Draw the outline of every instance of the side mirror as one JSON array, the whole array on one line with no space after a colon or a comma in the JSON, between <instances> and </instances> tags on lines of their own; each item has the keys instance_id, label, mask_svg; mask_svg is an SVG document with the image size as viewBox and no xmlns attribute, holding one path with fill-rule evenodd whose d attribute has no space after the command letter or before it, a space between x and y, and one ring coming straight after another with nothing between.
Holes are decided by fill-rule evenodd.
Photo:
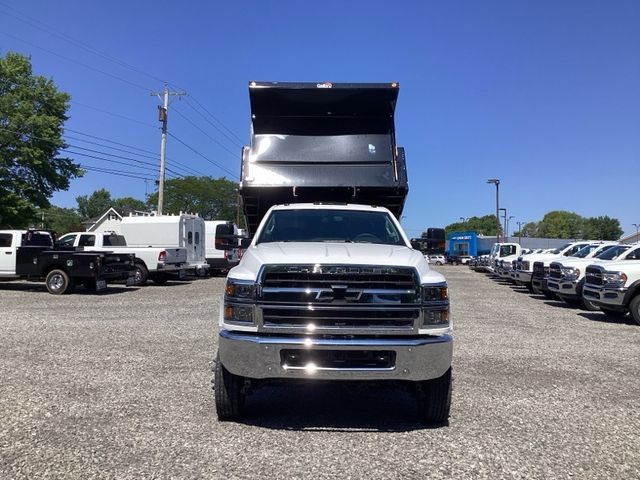
<instances>
[{"instance_id":1,"label":"side mirror","mask_svg":"<svg viewBox=\"0 0 640 480\"><path fill-rule=\"evenodd\" d=\"M220 250L231 250L237 247L237 243L236 238L234 234L234 227L232 223L224 223L226 224L221 224L216 227L215 236L215 249Z\"/></svg>"},{"instance_id":2,"label":"side mirror","mask_svg":"<svg viewBox=\"0 0 640 480\"><path fill-rule=\"evenodd\" d=\"M241 248L245 249L249 247L251 245L252 239L250 238L241 238L240 240L240 244Z\"/></svg>"}]
</instances>

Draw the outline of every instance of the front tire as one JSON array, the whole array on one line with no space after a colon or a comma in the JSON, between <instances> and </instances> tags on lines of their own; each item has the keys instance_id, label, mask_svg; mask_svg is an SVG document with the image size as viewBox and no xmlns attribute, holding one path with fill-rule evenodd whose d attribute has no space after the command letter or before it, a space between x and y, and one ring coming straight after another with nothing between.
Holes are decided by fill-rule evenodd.
<instances>
[{"instance_id":1,"label":"front tire","mask_svg":"<svg viewBox=\"0 0 640 480\"><path fill-rule=\"evenodd\" d=\"M73 289L74 284L68 275L64 270L58 269L54 269L47 274L45 281L47 290L50 294L59 295L70 293Z\"/></svg>"},{"instance_id":2,"label":"front tire","mask_svg":"<svg viewBox=\"0 0 640 480\"><path fill-rule=\"evenodd\" d=\"M446 423L449 417L450 413L452 390L452 370L450 367L443 376L435 379L419 382L417 389L417 406L419 415L424 422L430 425L442 425Z\"/></svg>"},{"instance_id":3,"label":"front tire","mask_svg":"<svg viewBox=\"0 0 640 480\"><path fill-rule=\"evenodd\" d=\"M233 420L238 418L243 414L245 401L244 378L230 373L221 363L219 356L217 355L214 372L214 393L217 416L219 421Z\"/></svg>"},{"instance_id":4,"label":"front tire","mask_svg":"<svg viewBox=\"0 0 640 480\"><path fill-rule=\"evenodd\" d=\"M631 315L635 322L639 324L640 326L640 294L637 294L631 301L629 306Z\"/></svg>"},{"instance_id":5,"label":"front tire","mask_svg":"<svg viewBox=\"0 0 640 480\"><path fill-rule=\"evenodd\" d=\"M134 277L134 286L141 286L146 284L149 275L148 270L145 265L137 261L134 268L135 272Z\"/></svg>"},{"instance_id":6,"label":"front tire","mask_svg":"<svg viewBox=\"0 0 640 480\"><path fill-rule=\"evenodd\" d=\"M166 273L155 273L151 278L151 279L155 284L159 285L163 285L167 283L168 277Z\"/></svg>"}]
</instances>

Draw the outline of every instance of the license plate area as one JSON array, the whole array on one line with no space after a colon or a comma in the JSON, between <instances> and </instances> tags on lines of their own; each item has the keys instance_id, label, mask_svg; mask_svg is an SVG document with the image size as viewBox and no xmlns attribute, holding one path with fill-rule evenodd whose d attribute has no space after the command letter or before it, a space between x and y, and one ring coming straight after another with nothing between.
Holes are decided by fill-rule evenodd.
<instances>
[{"instance_id":1,"label":"license plate area","mask_svg":"<svg viewBox=\"0 0 640 480\"><path fill-rule=\"evenodd\" d=\"M394 370L396 361L396 352L392 351L376 350L317 350L285 349L280 352L282 368L286 370L305 370L309 371L322 370Z\"/></svg>"}]
</instances>

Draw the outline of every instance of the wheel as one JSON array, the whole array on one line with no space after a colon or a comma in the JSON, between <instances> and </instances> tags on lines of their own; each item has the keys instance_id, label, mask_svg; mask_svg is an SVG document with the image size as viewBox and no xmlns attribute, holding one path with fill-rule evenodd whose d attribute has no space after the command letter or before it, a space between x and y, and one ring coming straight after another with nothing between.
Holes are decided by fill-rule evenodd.
<instances>
[{"instance_id":1,"label":"wheel","mask_svg":"<svg viewBox=\"0 0 640 480\"><path fill-rule=\"evenodd\" d=\"M627 313L623 311L613 310L606 308L602 308L601 306L600 310L609 318L614 319L619 319L625 316L626 314Z\"/></svg>"},{"instance_id":2,"label":"wheel","mask_svg":"<svg viewBox=\"0 0 640 480\"><path fill-rule=\"evenodd\" d=\"M445 374L438 378L426 381L419 382L417 402L418 412L422 420L431 425L439 425L443 424L448 420L450 412L452 389L452 370L450 367Z\"/></svg>"},{"instance_id":3,"label":"wheel","mask_svg":"<svg viewBox=\"0 0 640 480\"><path fill-rule=\"evenodd\" d=\"M582 306L585 310L590 311L598 311L601 309L591 301L583 297L582 300Z\"/></svg>"},{"instance_id":4,"label":"wheel","mask_svg":"<svg viewBox=\"0 0 640 480\"><path fill-rule=\"evenodd\" d=\"M47 274L45 281L47 290L52 294L59 295L69 293L73 290L74 284L66 272L60 269L54 269Z\"/></svg>"},{"instance_id":5,"label":"wheel","mask_svg":"<svg viewBox=\"0 0 640 480\"><path fill-rule=\"evenodd\" d=\"M636 323L640 324L640 294L637 294L631 301L629 305L630 312L632 317Z\"/></svg>"},{"instance_id":6,"label":"wheel","mask_svg":"<svg viewBox=\"0 0 640 480\"><path fill-rule=\"evenodd\" d=\"M86 279L82 281L82 283L83 287L88 291L93 292L97 291L96 290L96 280L94 279Z\"/></svg>"},{"instance_id":7,"label":"wheel","mask_svg":"<svg viewBox=\"0 0 640 480\"><path fill-rule=\"evenodd\" d=\"M441 266L442 265L444 264L440 261L437 261L436 264L437 265Z\"/></svg>"},{"instance_id":8,"label":"wheel","mask_svg":"<svg viewBox=\"0 0 640 480\"><path fill-rule=\"evenodd\" d=\"M145 285L147 281L149 275L148 270L145 265L139 262L136 262L135 265L134 285L138 286Z\"/></svg>"},{"instance_id":9,"label":"wheel","mask_svg":"<svg viewBox=\"0 0 640 480\"><path fill-rule=\"evenodd\" d=\"M167 274L163 273L157 273L153 275L152 274L151 279L155 284L162 285L166 284L168 278Z\"/></svg>"},{"instance_id":10,"label":"wheel","mask_svg":"<svg viewBox=\"0 0 640 480\"><path fill-rule=\"evenodd\" d=\"M216 359L214 373L214 393L217 415L219 421L232 420L239 418L243 413L245 401L244 378L230 373L222 364L218 355Z\"/></svg>"}]
</instances>

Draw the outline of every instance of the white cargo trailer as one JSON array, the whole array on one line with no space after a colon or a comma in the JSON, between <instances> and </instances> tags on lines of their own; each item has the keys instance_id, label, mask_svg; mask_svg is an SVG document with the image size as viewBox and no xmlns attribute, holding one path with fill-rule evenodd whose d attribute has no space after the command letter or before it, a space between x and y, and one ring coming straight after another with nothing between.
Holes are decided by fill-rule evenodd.
<instances>
[{"instance_id":1,"label":"white cargo trailer","mask_svg":"<svg viewBox=\"0 0 640 480\"><path fill-rule=\"evenodd\" d=\"M205 275L209 267L206 260L205 251L205 221L197 215L187 214L179 215L166 215L143 217L130 216L122 219L121 231L127 240L129 246L142 246L183 247L187 249L187 268L199 275Z\"/></svg>"}]
</instances>

